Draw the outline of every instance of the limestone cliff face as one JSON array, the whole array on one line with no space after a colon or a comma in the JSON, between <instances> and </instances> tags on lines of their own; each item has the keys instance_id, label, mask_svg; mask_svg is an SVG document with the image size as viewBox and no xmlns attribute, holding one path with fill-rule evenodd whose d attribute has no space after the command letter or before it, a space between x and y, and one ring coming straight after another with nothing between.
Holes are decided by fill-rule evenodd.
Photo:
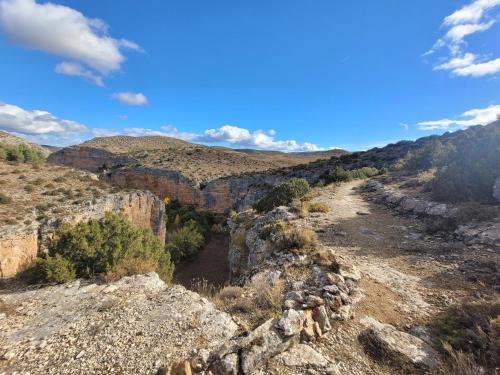
<instances>
[{"instance_id":1,"label":"limestone cliff face","mask_svg":"<svg viewBox=\"0 0 500 375\"><path fill-rule=\"evenodd\" d=\"M70 147L59 150L48 157L48 161L52 163L67 165L77 168L95 172L108 168L130 164L136 162L135 159L121 155L117 155L102 149L83 147Z\"/></svg>"},{"instance_id":2,"label":"limestone cliff face","mask_svg":"<svg viewBox=\"0 0 500 375\"><path fill-rule=\"evenodd\" d=\"M27 226L19 225L5 226L0 232L0 278L13 277L21 269L32 262L38 253L44 251L44 239L50 238L57 227L64 223L74 223L103 217L106 212L122 212L134 226L149 229L165 244L166 227L165 218L165 210L163 202L150 192L132 191L134 192L121 192L105 196L93 202L87 201L78 206L72 205L63 208L64 215L56 216Z\"/></svg>"},{"instance_id":3,"label":"limestone cliff face","mask_svg":"<svg viewBox=\"0 0 500 375\"><path fill-rule=\"evenodd\" d=\"M36 229L28 230L30 229L19 232L11 232L0 235L0 278L13 277L20 268L32 262L36 256L38 251L38 234Z\"/></svg>"},{"instance_id":4,"label":"limestone cliff face","mask_svg":"<svg viewBox=\"0 0 500 375\"><path fill-rule=\"evenodd\" d=\"M85 147L69 147L52 154L49 158L50 162L66 165L95 172L106 169L100 179L112 185L124 188L131 188L150 191L160 198L177 198L182 204L195 206L199 209L210 210L220 213L226 212L232 209L239 210L248 208L266 193L273 186L294 177L304 177L310 182L316 181L320 174L329 166L325 161L306 168L304 166L263 172L249 173L228 177L219 178L202 185L184 176L181 172L137 165L137 161L127 156L117 155L101 149Z\"/></svg>"}]
</instances>

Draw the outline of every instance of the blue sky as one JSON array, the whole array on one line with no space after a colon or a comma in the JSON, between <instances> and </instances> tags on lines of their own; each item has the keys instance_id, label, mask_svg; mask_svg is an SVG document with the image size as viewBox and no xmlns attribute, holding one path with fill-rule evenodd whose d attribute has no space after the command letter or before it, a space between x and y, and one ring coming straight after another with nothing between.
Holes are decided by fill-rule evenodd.
<instances>
[{"instance_id":1,"label":"blue sky","mask_svg":"<svg viewBox=\"0 0 500 375\"><path fill-rule=\"evenodd\" d=\"M500 23L500 0L420 0L415 2L390 0L346 2L326 0L224 1L70 1L0 0L0 128L42 143L67 145L100 135L123 134L137 135L164 134L200 143L292 151L298 151L340 147L352 150L378 146L402 139L411 139L492 121L500 112Z\"/></svg>"}]
</instances>

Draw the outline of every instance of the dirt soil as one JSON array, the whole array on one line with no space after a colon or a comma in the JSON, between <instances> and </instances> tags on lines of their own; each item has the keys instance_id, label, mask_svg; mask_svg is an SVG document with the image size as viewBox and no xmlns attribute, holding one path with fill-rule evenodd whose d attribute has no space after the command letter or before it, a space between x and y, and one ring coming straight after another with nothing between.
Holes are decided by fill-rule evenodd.
<instances>
[{"instance_id":1,"label":"dirt soil","mask_svg":"<svg viewBox=\"0 0 500 375\"><path fill-rule=\"evenodd\" d=\"M206 244L198 254L191 259L182 262L176 265L174 276L174 283L182 285L189 289L193 289L193 281L195 282L203 279L207 281L209 285L212 285L216 287L224 285L228 279L229 275L229 264L228 260L229 240L228 234L224 233L210 233L207 238Z\"/></svg>"},{"instance_id":2,"label":"dirt soil","mask_svg":"<svg viewBox=\"0 0 500 375\"><path fill-rule=\"evenodd\" d=\"M383 323L389 323L404 331L414 326L424 325L444 308L472 297L485 296L494 293L495 287L487 281L495 281L495 270L500 264L500 255L489 249L479 248L468 248L460 242L450 242L439 236L426 236L421 220L399 216L382 206L372 203L367 195L360 190L361 181L354 181L337 187L332 185L319 190L319 194L315 201L326 203L331 209L329 213L313 213L305 220L318 234L319 244L333 249L340 260L356 265L364 275L360 285L361 297L354 310L354 317L351 321L337 325L336 329L315 344L315 348L332 361L338 363L342 374L388 374L392 371L383 364L374 362L364 351L356 338L363 328L359 320L366 316L371 316Z\"/></svg>"}]
</instances>

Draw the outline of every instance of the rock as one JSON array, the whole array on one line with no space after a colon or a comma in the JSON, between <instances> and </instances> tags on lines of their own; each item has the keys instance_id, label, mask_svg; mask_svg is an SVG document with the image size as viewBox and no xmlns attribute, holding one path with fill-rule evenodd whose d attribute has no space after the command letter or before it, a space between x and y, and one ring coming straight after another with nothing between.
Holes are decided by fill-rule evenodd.
<instances>
[{"instance_id":1,"label":"rock","mask_svg":"<svg viewBox=\"0 0 500 375\"><path fill-rule=\"evenodd\" d=\"M305 301L305 305L309 308L313 308L324 304L324 302L322 298L314 295L308 295Z\"/></svg>"},{"instance_id":2,"label":"rock","mask_svg":"<svg viewBox=\"0 0 500 375\"><path fill-rule=\"evenodd\" d=\"M299 311L292 309L288 309L290 310L286 310L276 324L277 328L281 330L286 337L287 337L299 334L302 329L302 327L304 320L304 311Z\"/></svg>"},{"instance_id":3,"label":"rock","mask_svg":"<svg viewBox=\"0 0 500 375\"><path fill-rule=\"evenodd\" d=\"M331 294L335 295L339 293L339 288L335 285L327 285L323 287L323 290Z\"/></svg>"},{"instance_id":4,"label":"rock","mask_svg":"<svg viewBox=\"0 0 500 375\"><path fill-rule=\"evenodd\" d=\"M272 357L288 349L293 342L292 338L287 339L283 339L273 327L274 323L273 319L270 319L252 332L249 335L241 344L243 347L241 354L241 369L244 374L250 374L257 370Z\"/></svg>"},{"instance_id":5,"label":"rock","mask_svg":"<svg viewBox=\"0 0 500 375\"><path fill-rule=\"evenodd\" d=\"M367 328L359 335L359 340L369 352L377 356L382 356L391 360L400 365L406 365L410 364L421 368L432 369L436 368L439 362L439 358L437 352L429 345L419 338L404 332L398 331L394 326L387 324L383 324L370 317L365 317L360 322Z\"/></svg>"},{"instance_id":6,"label":"rock","mask_svg":"<svg viewBox=\"0 0 500 375\"><path fill-rule=\"evenodd\" d=\"M304 313L304 323L302 332L301 339L305 341L312 341L314 340L316 335L315 336L314 324L315 322L312 316L312 311L310 310L305 310Z\"/></svg>"},{"instance_id":7,"label":"rock","mask_svg":"<svg viewBox=\"0 0 500 375\"><path fill-rule=\"evenodd\" d=\"M191 367L189 361L183 361L173 366L170 373L172 375L192 375L192 372Z\"/></svg>"},{"instance_id":8,"label":"rock","mask_svg":"<svg viewBox=\"0 0 500 375\"><path fill-rule=\"evenodd\" d=\"M495 181L493 187L493 194L492 194L495 199L500 202L500 175Z\"/></svg>"},{"instance_id":9,"label":"rock","mask_svg":"<svg viewBox=\"0 0 500 375\"><path fill-rule=\"evenodd\" d=\"M276 357L276 359L284 364L285 366L293 368L299 368L303 369L308 368L314 368L320 370L329 365L327 360L318 352L312 348L308 345L304 344L298 344L293 346L287 351L283 353Z\"/></svg>"},{"instance_id":10,"label":"rock","mask_svg":"<svg viewBox=\"0 0 500 375\"><path fill-rule=\"evenodd\" d=\"M349 270L344 267L341 266L340 269L340 275L346 279L352 279L352 280L357 282L361 280L361 274L359 270L354 266L349 267L352 268Z\"/></svg>"},{"instance_id":11,"label":"rock","mask_svg":"<svg viewBox=\"0 0 500 375\"><path fill-rule=\"evenodd\" d=\"M341 276L341 275L334 273L328 273L327 272L326 277L329 283L335 285L341 282L344 283L345 281L344 277Z\"/></svg>"},{"instance_id":12,"label":"rock","mask_svg":"<svg viewBox=\"0 0 500 375\"><path fill-rule=\"evenodd\" d=\"M313 312L312 316L314 320L318 323L320 328L322 332L326 332L330 331L332 327L331 326L327 312L326 307L323 305L314 309Z\"/></svg>"},{"instance_id":13,"label":"rock","mask_svg":"<svg viewBox=\"0 0 500 375\"><path fill-rule=\"evenodd\" d=\"M214 375L238 375L239 371L239 358L237 353L231 353L226 355L221 359L217 360L211 367L210 369Z\"/></svg>"}]
</instances>

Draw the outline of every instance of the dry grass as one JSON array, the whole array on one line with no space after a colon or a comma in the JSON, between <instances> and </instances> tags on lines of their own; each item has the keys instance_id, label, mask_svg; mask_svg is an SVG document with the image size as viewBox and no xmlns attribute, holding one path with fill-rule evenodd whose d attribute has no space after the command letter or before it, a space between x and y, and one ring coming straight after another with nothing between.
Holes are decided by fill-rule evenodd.
<instances>
[{"instance_id":1,"label":"dry grass","mask_svg":"<svg viewBox=\"0 0 500 375\"><path fill-rule=\"evenodd\" d=\"M328 204L320 202L310 202L308 205L308 211L312 213L316 213L314 212L321 213L326 213L330 211L330 208Z\"/></svg>"},{"instance_id":2,"label":"dry grass","mask_svg":"<svg viewBox=\"0 0 500 375\"><path fill-rule=\"evenodd\" d=\"M292 227L283 232L279 244L282 249L304 249L312 247L316 244L317 240L316 233L312 230L308 228L298 227Z\"/></svg>"}]
</instances>

